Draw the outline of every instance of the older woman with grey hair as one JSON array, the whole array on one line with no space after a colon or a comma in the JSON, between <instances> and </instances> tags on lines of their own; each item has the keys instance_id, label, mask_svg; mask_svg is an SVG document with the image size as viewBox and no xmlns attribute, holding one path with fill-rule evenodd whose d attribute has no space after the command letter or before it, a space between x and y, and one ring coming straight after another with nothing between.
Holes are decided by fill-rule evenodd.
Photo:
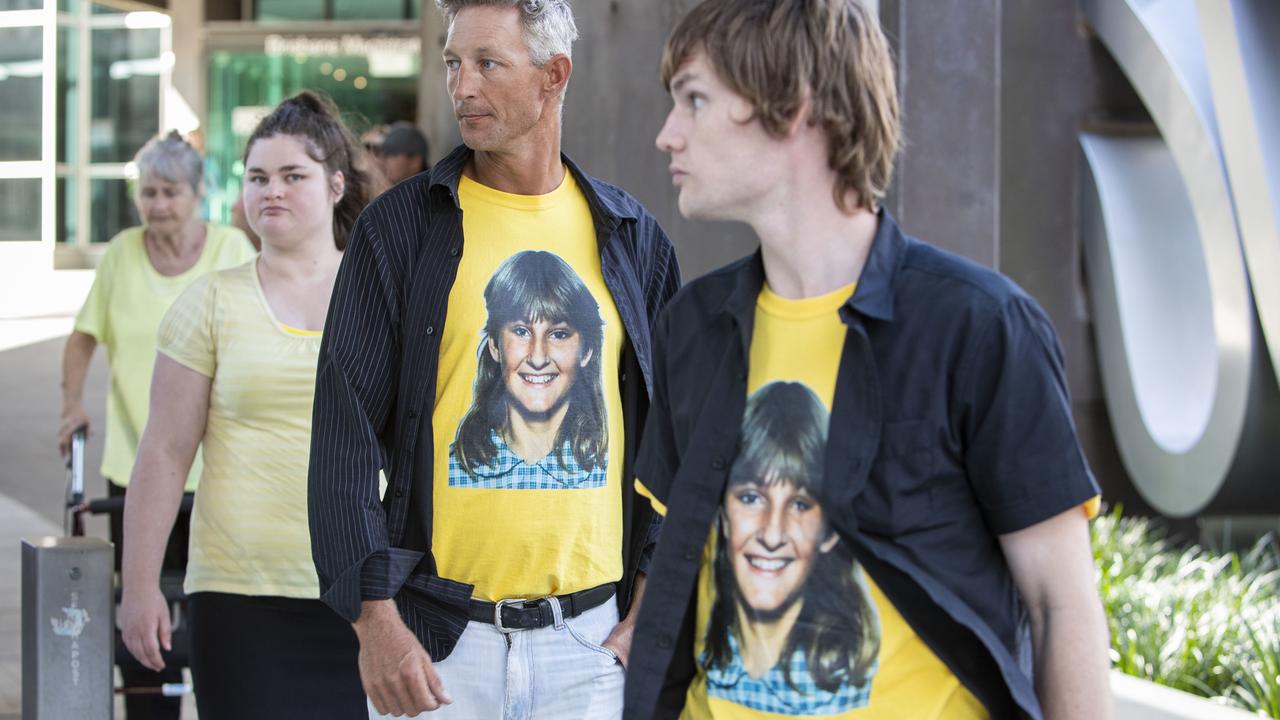
<instances>
[{"instance_id":1,"label":"older woman with grey hair","mask_svg":"<svg viewBox=\"0 0 1280 720\"><path fill-rule=\"evenodd\" d=\"M83 404L83 388L90 360L98 344L106 345L110 368L102 474L111 496L122 496L130 477L139 440L148 416L151 374L156 354L156 336L160 321L172 303L191 282L206 273L243 264L254 257L254 250L242 232L234 228L205 222L198 214L204 190L203 159L176 131L153 138L134 157L140 175L135 186L135 201L143 226L124 229L112 239L97 269L94 282L65 346L62 375L63 401L58 443L64 455L77 428L89 428L91 422ZM178 699L132 694L127 700L128 717L179 717L180 706ZM164 568L185 569L188 530L182 522L171 533ZM182 681L180 667L163 673L135 672L124 677L127 686L143 686ZM116 570L120 569L123 535L121 513L111 518L110 533L116 551ZM198 455L188 474L187 491L193 490L202 468Z\"/></svg>"}]
</instances>

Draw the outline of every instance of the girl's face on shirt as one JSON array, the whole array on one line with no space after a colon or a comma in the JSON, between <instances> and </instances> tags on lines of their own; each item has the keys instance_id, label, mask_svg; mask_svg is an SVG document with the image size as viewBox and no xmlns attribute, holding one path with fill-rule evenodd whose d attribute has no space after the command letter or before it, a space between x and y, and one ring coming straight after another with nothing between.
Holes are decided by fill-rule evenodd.
<instances>
[{"instance_id":1,"label":"girl's face on shirt","mask_svg":"<svg viewBox=\"0 0 1280 720\"><path fill-rule=\"evenodd\" d=\"M489 350L493 359L501 365L504 385L510 402L516 410L527 416L539 416L554 412L567 400L580 368L585 368L591 360L592 352L583 348L582 336L574 327L563 321L553 322L544 318L536 320L523 320L504 323L499 339L489 339Z\"/></svg>"},{"instance_id":2,"label":"girl's face on shirt","mask_svg":"<svg viewBox=\"0 0 1280 720\"><path fill-rule=\"evenodd\" d=\"M747 609L760 615L775 616L786 610L800 597L821 553L829 552L838 541L838 535L830 531L820 504L803 486L787 479L759 478L731 485L726 494L724 505L727 543L740 596Z\"/></svg>"}]
</instances>

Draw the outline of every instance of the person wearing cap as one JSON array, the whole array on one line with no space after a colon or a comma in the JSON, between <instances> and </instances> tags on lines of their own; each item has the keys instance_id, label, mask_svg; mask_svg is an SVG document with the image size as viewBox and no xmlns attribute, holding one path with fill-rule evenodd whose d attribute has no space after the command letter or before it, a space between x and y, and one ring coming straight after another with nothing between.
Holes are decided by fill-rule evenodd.
<instances>
[{"instance_id":1,"label":"person wearing cap","mask_svg":"<svg viewBox=\"0 0 1280 720\"><path fill-rule=\"evenodd\" d=\"M427 170L428 142L423 133L411 125L405 124L396 124L388 131L377 154L380 166L389 183L393 185Z\"/></svg>"}]
</instances>

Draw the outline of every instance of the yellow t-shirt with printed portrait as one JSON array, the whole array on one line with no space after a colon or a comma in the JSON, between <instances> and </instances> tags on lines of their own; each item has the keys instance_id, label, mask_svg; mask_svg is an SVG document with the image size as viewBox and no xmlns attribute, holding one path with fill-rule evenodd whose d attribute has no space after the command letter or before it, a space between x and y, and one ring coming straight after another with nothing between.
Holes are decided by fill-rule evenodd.
<instances>
[{"instance_id":1,"label":"yellow t-shirt with printed portrait","mask_svg":"<svg viewBox=\"0 0 1280 720\"><path fill-rule=\"evenodd\" d=\"M855 560L852 553L827 521L819 501L829 414L846 331L837 310L853 292L853 285L819 297L788 301L764 287L758 299L749 362L748 397L739 450L720 511L709 536L698 581L695 643L697 674L688 691L683 720L759 720L789 717L880 719L966 720L989 717L979 702L921 640Z\"/></svg>"},{"instance_id":2,"label":"yellow t-shirt with printed portrait","mask_svg":"<svg viewBox=\"0 0 1280 720\"><path fill-rule=\"evenodd\" d=\"M622 576L621 456L623 433L618 364L626 334L603 278L596 234L587 201L567 169L561 186L541 196L514 195L486 187L464 176L458 185L465 241L457 276L451 289L442 340L433 417L435 457L432 547L440 576L474 585L473 596L491 600L565 594L616 581Z\"/></svg>"}]
</instances>

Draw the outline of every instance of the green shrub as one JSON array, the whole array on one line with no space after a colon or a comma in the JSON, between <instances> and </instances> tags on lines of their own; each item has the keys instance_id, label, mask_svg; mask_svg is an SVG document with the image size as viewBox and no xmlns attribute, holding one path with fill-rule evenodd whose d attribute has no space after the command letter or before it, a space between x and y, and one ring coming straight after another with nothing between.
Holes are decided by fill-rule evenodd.
<instances>
[{"instance_id":1,"label":"green shrub","mask_svg":"<svg viewBox=\"0 0 1280 720\"><path fill-rule=\"evenodd\" d=\"M1122 517L1119 507L1092 522L1093 548L1099 574L1099 589L1107 614L1112 640L1111 658L1113 667L1119 671L1274 718L1280 718L1280 555L1271 536L1262 538L1247 554L1216 553L1197 546L1182 548L1172 544L1159 526L1147 519Z\"/></svg>"}]
</instances>

